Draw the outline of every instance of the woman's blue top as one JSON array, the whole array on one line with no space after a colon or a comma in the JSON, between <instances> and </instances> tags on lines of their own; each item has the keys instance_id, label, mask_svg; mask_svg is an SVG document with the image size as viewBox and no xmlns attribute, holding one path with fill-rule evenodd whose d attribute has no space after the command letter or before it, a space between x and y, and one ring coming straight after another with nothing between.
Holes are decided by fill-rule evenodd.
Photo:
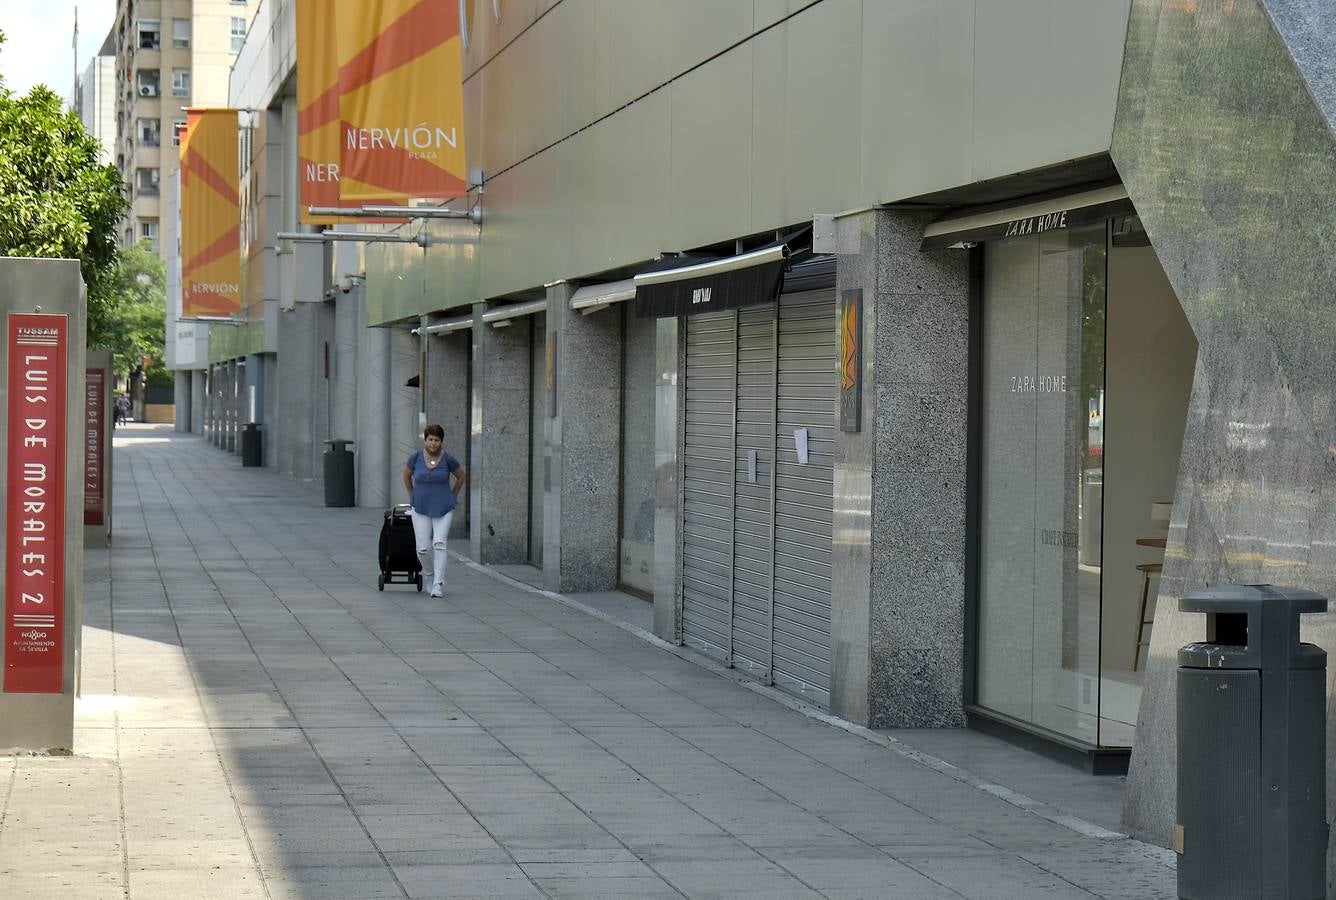
<instances>
[{"instance_id":1,"label":"woman's blue top","mask_svg":"<svg viewBox=\"0 0 1336 900\"><path fill-rule=\"evenodd\" d=\"M441 459L435 467L427 467L424 450L418 449L408 458L406 466L412 473L412 488L411 503L415 512L434 518L444 516L456 507L456 499L451 484L451 474L461 467L459 462L447 452L443 451Z\"/></svg>"}]
</instances>

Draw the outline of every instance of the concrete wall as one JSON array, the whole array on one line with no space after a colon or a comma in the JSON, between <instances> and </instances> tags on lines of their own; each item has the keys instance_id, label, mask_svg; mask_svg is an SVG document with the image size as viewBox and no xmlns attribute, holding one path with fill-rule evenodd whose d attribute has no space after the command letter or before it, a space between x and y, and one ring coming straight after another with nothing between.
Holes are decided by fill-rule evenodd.
<instances>
[{"instance_id":1,"label":"concrete wall","mask_svg":"<svg viewBox=\"0 0 1336 900\"><path fill-rule=\"evenodd\" d=\"M1104 152L1111 133L1128 4L1026 0L1022 2L830 0L807 4L753 0L693 0L670 4L534 3L508 8L500 23L483 14L473 23L464 84L469 166L487 177L480 246L390 247L368 277L387 280L387 300L371 321L388 321L651 259L661 251L694 247L804 221L814 213L856 209Z\"/></svg>"},{"instance_id":2,"label":"concrete wall","mask_svg":"<svg viewBox=\"0 0 1336 900\"><path fill-rule=\"evenodd\" d=\"M1292 11L1295 4L1249 1L1193 7L1154 0L1136 0L1131 18L1112 155L1199 344L1198 354L1139 723L1129 773L1124 825L1133 835L1167 845L1174 820L1176 703L1174 670L1176 647L1204 637L1204 616L1178 613L1177 600L1184 592L1209 584L1264 582L1301 586L1336 597L1336 520L1329 499L1336 490L1332 450L1336 442L1336 257L1331 248L1331 210L1336 207L1336 140L1332 131L1333 83L1309 54L1309 42L1331 46L1331 30L1318 30L1318 19L1286 19L1289 49L1268 13ZM1302 627L1303 638L1336 652L1336 618L1313 616ZM1336 717L1328 716L1328 814L1335 810Z\"/></svg>"}]
</instances>

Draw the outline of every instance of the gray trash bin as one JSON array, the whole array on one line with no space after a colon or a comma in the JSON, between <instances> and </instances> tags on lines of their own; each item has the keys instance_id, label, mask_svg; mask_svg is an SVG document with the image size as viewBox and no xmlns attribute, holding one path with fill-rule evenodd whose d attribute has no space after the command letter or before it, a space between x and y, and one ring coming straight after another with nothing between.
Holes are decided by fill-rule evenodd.
<instances>
[{"instance_id":1,"label":"gray trash bin","mask_svg":"<svg viewBox=\"0 0 1336 900\"><path fill-rule=\"evenodd\" d=\"M331 439L323 442L331 447L323 453L324 469L324 494L326 507L353 507L355 503L354 456L346 447L354 441L339 439Z\"/></svg>"},{"instance_id":2,"label":"gray trash bin","mask_svg":"<svg viewBox=\"0 0 1336 900\"><path fill-rule=\"evenodd\" d=\"M1275 897L1296 900L1324 897L1327 835L1325 781L1325 651L1299 640L1299 614L1325 612L1328 598L1306 590L1265 585L1227 585L1194 592L1179 599L1179 610L1207 614L1207 641L1183 646L1178 652L1177 691L1177 805L1178 895L1189 900L1250 900Z\"/></svg>"},{"instance_id":3,"label":"gray trash bin","mask_svg":"<svg viewBox=\"0 0 1336 900\"><path fill-rule=\"evenodd\" d=\"M244 425L241 437L241 457L243 467L259 467L263 465L262 456L261 432L257 423L251 422Z\"/></svg>"}]
</instances>

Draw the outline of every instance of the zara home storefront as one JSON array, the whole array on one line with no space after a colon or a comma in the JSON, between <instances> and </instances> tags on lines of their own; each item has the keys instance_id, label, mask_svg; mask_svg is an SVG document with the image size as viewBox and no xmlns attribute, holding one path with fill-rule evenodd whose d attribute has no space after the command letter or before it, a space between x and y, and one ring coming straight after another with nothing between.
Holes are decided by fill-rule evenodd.
<instances>
[{"instance_id":1,"label":"zara home storefront","mask_svg":"<svg viewBox=\"0 0 1336 900\"><path fill-rule=\"evenodd\" d=\"M1117 183L993 209L957 211L926 227L923 248L968 248L975 260L978 324L972 349L976 375L971 458L975 545L970 583L975 640L971 711L975 718L1011 726L1095 752L1132 747L1197 352L1197 343L1125 190Z\"/></svg>"},{"instance_id":2,"label":"zara home storefront","mask_svg":"<svg viewBox=\"0 0 1336 900\"><path fill-rule=\"evenodd\" d=\"M757 247L740 240L733 256L665 258L641 275L640 314L659 316L661 389L659 460L673 459L674 480L660 478L661 549L655 605L667 608L659 634L849 718L880 724L975 723L1071 752L1095 772L1124 769L1135 731L1197 350L1192 332L1122 185L1110 178L1037 193L1026 180L996 189L1017 199L971 206L968 192L937 215L878 210L842 217L825 243L819 235Z\"/></svg>"}]
</instances>

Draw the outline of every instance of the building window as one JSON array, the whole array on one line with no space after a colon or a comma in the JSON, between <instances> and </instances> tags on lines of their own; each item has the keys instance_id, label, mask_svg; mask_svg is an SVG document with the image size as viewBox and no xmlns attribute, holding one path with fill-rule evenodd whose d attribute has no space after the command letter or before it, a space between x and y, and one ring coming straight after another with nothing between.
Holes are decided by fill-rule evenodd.
<instances>
[{"instance_id":1,"label":"building window","mask_svg":"<svg viewBox=\"0 0 1336 900\"><path fill-rule=\"evenodd\" d=\"M190 93L190 70L183 68L174 68L172 71L172 95L175 97L189 97Z\"/></svg>"},{"instance_id":2,"label":"building window","mask_svg":"<svg viewBox=\"0 0 1336 900\"><path fill-rule=\"evenodd\" d=\"M247 26L246 19L242 17L231 17L231 52L236 53L240 51L244 43L247 30Z\"/></svg>"},{"instance_id":3,"label":"building window","mask_svg":"<svg viewBox=\"0 0 1336 900\"><path fill-rule=\"evenodd\" d=\"M137 129L140 145L147 147L156 147L160 145L160 119L137 119Z\"/></svg>"},{"instance_id":4,"label":"building window","mask_svg":"<svg viewBox=\"0 0 1336 900\"><path fill-rule=\"evenodd\" d=\"M983 275L978 588L978 702L982 706L1089 745L1130 747L1135 730L1149 627L1163 555L1197 351L1195 338L1151 247L1122 240L1106 221L986 242Z\"/></svg>"},{"instance_id":5,"label":"building window","mask_svg":"<svg viewBox=\"0 0 1336 900\"><path fill-rule=\"evenodd\" d=\"M143 196L157 196L159 192L159 169L155 167L141 167L136 170L136 192Z\"/></svg>"},{"instance_id":6,"label":"building window","mask_svg":"<svg viewBox=\"0 0 1336 900\"><path fill-rule=\"evenodd\" d=\"M172 146L176 147L180 147L181 138L186 125L186 119L172 119Z\"/></svg>"},{"instance_id":7,"label":"building window","mask_svg":"<svg viewBox=\"0 0 1336 900\"><path fill-rule=\"evenodd\" d=\"M160 80L159 69L139 69L136 74L137 94L142 97L153 98L159 96L159 86Z\"/></svg>"},{"instance_id":8,"label":"building window","mask_svg":"<svg viewBox=\"0 0 1336 900\"><path fill-rule=\"evenodd\" d=\"M138 23L138 49L156 50L160 48L161 32L161 21L154 19L141 19Z\"/></svg>"},{"instance_id":9,"label":"building window","mask_svg":"<svg viewBox=\"0 0 1336 900\"><path fill-rule=\"evenodd\" d=\"M172 43L174 48L182 49L186 49L190 47L191 37L191 20L177 18L172 20L173 28L173 38Z\"/></svg>"},{"instance_id":10,"label":"building window","mask_svg":"<svg viewBox=\"0 0 1336 900\"><path fill-rule=\"evenodd\" d=\"M140 220L140 240L149 242L156 250L158 237L158 220Z\"/></svg>"}]
</instances>

